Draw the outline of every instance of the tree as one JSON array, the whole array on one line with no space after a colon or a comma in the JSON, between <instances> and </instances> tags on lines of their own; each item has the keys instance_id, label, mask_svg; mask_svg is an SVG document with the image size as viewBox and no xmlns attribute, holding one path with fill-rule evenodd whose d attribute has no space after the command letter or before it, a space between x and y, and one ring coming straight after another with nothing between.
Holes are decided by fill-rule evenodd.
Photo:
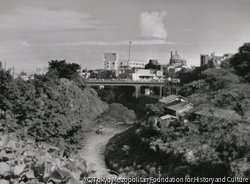
<instances>
[{"instance_id":1,"label":"tree","mask_svg":"<svg viewBox=\"0 0 250 184\"><path fill-rule=\"evenodd\" d=\"M146 104L146 108L145 106L144 110L148 115L149 116L160 116L164 115L164 104L160 103L156 103L158 104Z\"/></svg>"},{"instance_id":2,"label":"tree","mask_svg":"<svg viewBox=\"0 0 250 184\"><path fill-rule=\"evenodd\" d=\"M96 78L95 76L94 78L105 79L109 79L116 78L116 76L115 71L111 70L99 70ZM93 76L91 77L93 78Z\"/></svg>"},{"instance_id":3,"label":"tree","mask_svg":"<svg viewBox=\"0 0 250 184\"><path fill-rule=\"evenodd\" d=\"M205 91L208 84L203 80L196 80L198 81L193 81L188 84L184 85L178 92L178 94L186 97L193 94L194 93L199 91L200 92Z\"/></svg>"},{"instance_id":4,"label":"tree","mask_svg":"<svg viewBox=\"0 0 250 184\"><path fill-rule=\"evenodd\" d=\"M234 74L228 69L222 69L224 68L219 69L213 68L209 68L201 73L202 77L205 81L205 82L209 84L209 87L211 91L215 90L227 88L228 86L232 84L236 84L240 82L240 80L238 76Z\"/></svg>"},{"instance_id":5,"label":"tree","mask_svg":"<svg viewBox=\"0 0 250 184\"><path fill-rule=\"evenodd\" d=\"M234 69L236 73L237 74L245 79L246 82L250 82L250 41L249 43L245 43L238 49L239 51L235 55L234 54L230 60L230 63L231 65Z\"/></svg>"},{"instance_id":6,"label":"tree","mask_svg":"<svg viewBox=\"0 0 250 184\"><path fill-rule=\"evenodd\" d=\"M203 67L196 67L193 69L188 69L182 68L180 71L176 72L176 76L181 79L180 80L181 85L190 83L191 82L201 79L200 76L202 71L203 71L207 68Z\"/></svg>"},{"instance_id":7,"label":"tree","mask_svg":"<svg viewBox=\"0 0 250 184\"><path fill-rule=\"evenodd\" d=\"M11 70L8 70L6 71L2 69L1 71L0 69L0 108L4 113L4 117L6 120L7 111L9 110L11 111L13 107L13 102L15 101L16 95L16 91L17 89L15 88L16 86L14 82L13 83L13 78L11 74Z\"/></svg>"},{"instance_id":8,"label":"tree","mask_svg":"<svg viewBox=\"0 0 250 184\"><path fill-rule=\"evenodd\" d=\"M73 63L66 63L66 61L64 60L59 61L57 60L51 60L51 62L49 62L49 69L48 73L50 74L52 73L55 77L60 78L66 78L70 80L74 79L78 75L80 70L81 70L81 66L79 64Z\"/></svg>"},{"instance_id":9,"label":"tree","mask_svg":"<svg viewBox=\"0 0 250 184\"><path fill-rule=\"evenodd\" d=\"M246 117L246 119L250 120L249 116L250 110L250 96L249 92L250 90L250 86L247 84L243 84L234 84L230 85L230 88L225 89L217 91L214 95L214 99L210 99L216 106L234 110L239 114L245 117Z\"/></svg>"},{"instance_id":10,"label":"tree","mask_svg":"<svg viewBox=\"0 0 250 184\"><path fill-rule=\"evenodd\" d=\"M157 60L150 60L148 64L145 65L145 69L151 69L160 70L161 68L161 66L159 65Z\"/></svg>"},{"instance_id":11,"label":"tree","mask_svg":"<svg viewBox=\"0 0 250 184\"><path fill-rule=\"evenodd\" d=\"M103 88L104 89L100 89L98 92L98 96L102 98L100 99L103 100L110 104L111 102L112 104L115 100L115 94L113 88L112 88L108 90L107 90Z\"/></svg>"},{"instance_id":12,"label":"tree","mask_svg":"<svg viewBox=\"0 0 250 184\"><path fill-rule=\"evenodd\" d=\"M23 76L27 76L27 73L23 71L22 70L18 76L19 77Z\"/></svg>"},{"instance_id":13,"label":"tree","mask_svg":"<svg viewBox=\"0 0 250 184\"><path fill-rule=\"evenodd\" d=\"M99 78L98 73L94 72L96 71L90 70L90 72L89 70L90 74L89 78Z\"/></svg>"},{"instance_id":14,"label":"tree","mask_svg":"<svg viewBox=\"0 0 250 184\"><path fill-rule=\"evenodd\" d=\"M26 81L20 78L18 78L14 80L17 89L16 94L16 99L13 103L13 109L12 111L18 121L21 122L29 117L33 116L33 113L37 111L36 107L34 107L33 103L35 98L36 92L34 85L30 81Z\"/></svg>"}]
</instances>

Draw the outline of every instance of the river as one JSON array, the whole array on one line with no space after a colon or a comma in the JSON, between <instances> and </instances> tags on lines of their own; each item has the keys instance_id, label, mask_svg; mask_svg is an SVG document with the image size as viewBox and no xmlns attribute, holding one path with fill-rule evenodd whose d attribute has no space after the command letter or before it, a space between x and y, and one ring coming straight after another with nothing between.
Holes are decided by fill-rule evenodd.
<instances>
[{"instance_id":1,"label":"river","mask_svg":"<svg viewBox=\"0 0 250 184\"><path fill-rule=\"evenodd\" d=\"M107 167L105 161L105 149L106 145L111 137L112 137L116 134L123 131L127 128L128 128L128 125L121 125L107 124L102 126L106 129L104 133L100 134L95 133L96 127L99 127L98 126L90 128L89 130L85 132L85 136L86 138L84 141L84 146L79 152L79 153L86 161L86 163L89 169L97 171L90 176L93 177L111 177L110 171Z\"/></svg>"}]
</instances>

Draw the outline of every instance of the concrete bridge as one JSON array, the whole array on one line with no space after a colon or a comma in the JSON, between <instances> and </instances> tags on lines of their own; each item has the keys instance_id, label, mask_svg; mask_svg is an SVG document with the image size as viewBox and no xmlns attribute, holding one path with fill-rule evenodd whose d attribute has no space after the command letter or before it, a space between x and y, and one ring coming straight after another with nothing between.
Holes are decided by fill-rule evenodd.
<instances>
[{"instance_id":1,"label":"concrete bridge","mask_svg":"<svg viewBox=\"0 0 250 184\"><path fill-rule=\"evenodd\" d=\"M141 92L140 88L143 86L151 88L152 87L158 87L160 88L159 92L160 91L159 97L162 97L162 92L164 87L165 89L166 85L165 81L156 81L150 80L152 81L144 80L139 81L127 80L87 80L88 87L89 86L131 86L135 87L135 94L136 98L140 96L141 96Z\"/></svg>"}]
</instances>

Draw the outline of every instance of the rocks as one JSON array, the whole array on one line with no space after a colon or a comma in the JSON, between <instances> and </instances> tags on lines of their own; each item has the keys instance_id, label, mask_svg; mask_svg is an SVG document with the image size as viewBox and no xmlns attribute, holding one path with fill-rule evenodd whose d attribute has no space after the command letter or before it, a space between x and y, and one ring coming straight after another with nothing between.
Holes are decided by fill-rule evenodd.
<instances>
[{"instance_id":1,"label":"rocks","mask_svg":"<svg viewBox=\"0 0 250 184\"><path fill-rule=\"evenodd\" d=\"M5 146L1 146L0 169L0 184L18 183L27 184L57 183L61 183L63 182L68 184L75 183L81 183L81 177L89 175L89 170L87 165L85 161L81 156L72 154L69 158L65 157L61 148L46 144L38 144L34 141L30 139L26 139L25 141L19 140L12 140L7 133L1 136L0 144ZM7 140L6 137L9 137Z\"/></svg>"}]
</instances>

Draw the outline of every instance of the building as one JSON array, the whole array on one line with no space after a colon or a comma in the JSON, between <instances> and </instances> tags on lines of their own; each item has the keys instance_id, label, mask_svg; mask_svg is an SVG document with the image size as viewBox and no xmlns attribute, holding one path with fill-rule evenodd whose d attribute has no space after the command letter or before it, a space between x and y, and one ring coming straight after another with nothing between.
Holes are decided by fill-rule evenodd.
<instances>
[{"instance_id":1,"label":"building","mask_svg":"<svg viewBox=\"0 0 250 184\"><path fill-rule=\"evenodd\" d=\"M154 80L152 79L157 80L162 79L163 76L162 71L157 71L150 69L133 69L132 78L132 80L144 80L142 79L150 80Z\"/></svg>"},{"instance_id":2,"label":"building","mask_svg":"<svg viewBox=\"0 0 250 184\"><path fill-rule=\"evenodd\" d=\"M215 57L211 57L213 58L209 59L206 65L207 68L220 68L220 66L221 60L217 60Z\"/></svg>"},{"instance_id":3,"label":"building","mask_svg":"<svg viewBox=\"0 0 250 184\"><path fill-rule=\"evenodd\" d=\"M174 55L171 50L170 62L168 63L173 66L179 66L186 65L186 60L182 58L181 57L177 52L177 50Z\"/></svg>"},{"instance_id":4,"label":"building","mask_svg":"<svg viewBox=\"0 0 250 184\"><path fill-rule=\"evenodd\" d=\"M168 105L174 102L175 104L176 101L180 102L178 101L184 102L188 100L186 98L179 95L170 95L166 97L163 97L163 98L159 100L159 102L164 103L166 105Z\"/></svg>"},{"instance_id":5,"label":"building","mask_svg":"<svg viewBox=\"0 0 250 184\"><path fill-rule=\"evenodd\" d=\"M80 70L79 75L82 76L83 78L87 78L88 79L90 77L91 73L91 71L85 70L81 71Z\"/></svg>"},{"instance_id":6,"label":"building","mask_svg":"<svg viewBox=\"0 0 250 184\"><path fill-rule=\"evenodd\" d=\"M184 120L187 113L187 112L193 108L193 106L192 104L188 102L186 98L179 95L170 95L166 97L159 100L159 102L163 103L164 104L165 114L168 114L176 117L176 119L180 121Z\"/></svg>"},{"instance_id":7,"label":"building","mask_svg":"<svg viewBox=\"0 0 250 184\"><path fill-rule=\"evenodd\" d=\"M169 76L172 76L177 72L181 70L182 70L183 67L181 66L174 66L170 65L168 68L168 70L169 74L173 74Z\"/></svg>"},{"instance_id":8,"label":"building","mask_svg":"<svg viewBox=\"0 0 250 184\"><path fill-rule=\"evenodd\" d=\"M130 61L129 64L130 68L142 68L142 69L146 67L144 66L148 63L147 62L141 61Z\"/></svg>"},{"instance_id":9,"label":"building","mask_svg":"<svg viewBox=\"0 0 250 184\"><path fill-rule=\"evenodd\" d=\"M164 65L162 65L161 68L163 71L163 73L169 77L177 77L175 76L176 72L177 72L183 69L183 68L187 68L186 64L186 60L180 56L177 52L177 50L174 54L171 52L169 63L170 64Z\"/></svg>"},{"instance_id":10,"label":"building","mask_svg":"<svg viewBox=\"0 0 250 184\"><path fill-rule=\"evenodd\" d=\"M130 69L129 61L120 61L119 65L119 69L120 73L124 73L126 71Z\"/></svg>"},{"instance_id":11,"label":"building","mask_svg":"<svg viewBox=\"0 0 250 184\"><path fill-rule=\"evenodd\" d=\"M200 66L203 66L208 64L212 66L214 64L217 66L219 66L223 56L216 56L214 51L210 56L208 55L201 54L200 57Z\"/></svg>"},{"instance_id":12,"label":"building","mask_svg":"<svg viewBox=\"0 0 250 184\"><path fill-rule=\"evenodd\" d=\"M166 115L160 117L159 125L160 123L160 128L161 132L166 133L167 129L168 130L171 123L172 122L176 121L177 119L176 117L168 114Z\"/></svg>"},{"instance_id":13,"label":"building","mask_svg":"<svg viewBox=\"0 0 250 184\"><path fill-rule=\"evenodd\" d=\"M119 54L117 53L105 53L104 56L104 70L115 70L115 71L119 69Z\"/></svg>"},{"instance_id":14,"label":"building","mask_svg":"<svg viewBox=\"0 0 250 184\"><path fill-rule=\"evenodd\" d=\"M119 64L119 69L122 71L131 69L136 68L140 68L144 69L146 64L147 64L146 62L142 61L121 61Z\"/></svg>"},{"instance_id":15,"label":"building","mask_svg":"<svg viewBox=\"0 0 250 184\"><path fill-rule=\"evenodd\" d=\"M206 66L208 68L216 68L220 67L221 62L231 58L234 55L229 53L227 54L222 55L224 56L216 56L214 51L213 53L210 54L212 55L207 55L201 54L200 57L200 66L202 67Z\"/></svg>"}]
</instances>

